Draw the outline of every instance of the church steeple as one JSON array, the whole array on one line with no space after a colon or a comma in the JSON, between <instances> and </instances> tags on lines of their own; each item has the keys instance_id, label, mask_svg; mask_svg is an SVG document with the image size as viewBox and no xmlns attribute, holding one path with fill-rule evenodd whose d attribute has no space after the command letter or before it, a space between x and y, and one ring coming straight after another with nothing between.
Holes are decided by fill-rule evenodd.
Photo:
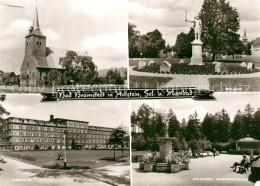
<instances>
[{"instance_id":1,"label":"church steeple","mask_svg":"<svg viewBox=\"0 0 260 186\"><path fill-rule=\"evenodd\" d=\"M36 6L34 18L33 23L33 29L38 30L40 30L40 28L38 16L37 2L36 0Z\"/></svg>"},{"instance_id":2,"label":"church steeple","mask_svg":"<svg viewBox=\"0 0 260 186\"><path fill-rule=\"evenodd\" d=\"M248 40L246 34L246 29L244 29L244 36L242 38L242 42L244 45L245 47L248 43Z\"/></svg>"},{"instance_id":3,"label":"church steeple","mask_svg":"<svg viewBox=\"0 0 260 186\"><path fill-rule=\"evenodd\" d=\"M36 0L36 4L34 17L33 22L33 26L30 27L29 34L24 38L26 38L25 47L25 56L33 56L42 57L46 57L46 36L44 36L40 29L38 13L37 2Z\"/></svg>"},{"instance_id":4,"label":"church steeple","mask_svg":"<svg viewBox=\"0 0 260 186\"><path fill-rule=\"evenodd\" d=\"M37 2L36 0L36 4L34 17L33 22L33 26L31 26L30 30L29 28L29 33L26 37L33 35L42 36L40 37L45 37L41 31L40 32L40 27L38 13Z\"/></svg>"}]
</instances>

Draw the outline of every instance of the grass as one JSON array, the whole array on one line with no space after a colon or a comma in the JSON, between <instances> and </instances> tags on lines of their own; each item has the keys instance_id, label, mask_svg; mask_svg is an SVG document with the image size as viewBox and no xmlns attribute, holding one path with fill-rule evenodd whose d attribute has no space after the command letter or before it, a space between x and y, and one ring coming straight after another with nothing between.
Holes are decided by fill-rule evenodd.
<instances>
[{"instance_id":1,"label":"grass","mask_svg":"<svg viewBox=\"0 0 260 186\"><path fill-rule=\"evenodd\" d=\"M8 156L24 160L29 161L35 161L38 159L35 157L33 157L27 154L19 153L5 152L4 154Z\"/></svg>"},{"instance_id":2,"label":"grass","mask_svg":"<svg viewBox=\"0 0 260 186\"><path fill-rule=\"evenodd\" d=\"M166 84L174 78L166 77L154 77L138 76L133 76L131 75L129 76L130 80L130 88L157 88L161 86Z\"/></svg>"},{"instance_id":3,"label":"grass","mask_svg":"<svg viewBox=\"0 0 260 186\"><path fill-rule=\"evenodd\" d=\"M242 92L254 91L258 91L260 90L260 86L259 81L260 83L260 79L259 77L255 77L253 78L209 78L209 83L211 91L212 90L224 92L235 92L233 91L239 92L244 91Z\"/></svg>"},{"instance_id":4,"label":"grass","mask_svg":"<svg viewBox=\"0 0 260 186\"><path fill-rule=\"evenodd\" d=\"M113 157L113 150L77 150L79 151L73 150L68 150L67 153L67 165L71 167L80 168L78 167L85 168L94 168L101 167L113 164L118 163L117 161L113 161L103 160L103 158L109 157ZM60 165L63 165L63 160L56 160L57 158L57 153L61 151L13 151L11 152L2 152L2 154L20 159L26 162L27 163L42 167L48 167ZM116 150L116 159L121 159L121 150ZM124 156L125 156L129 159L130 153L129 155L129 150L124 150ZM29 159L23 158L18 158L21 157L30 157Z\"/></svg>"}]
</instances>

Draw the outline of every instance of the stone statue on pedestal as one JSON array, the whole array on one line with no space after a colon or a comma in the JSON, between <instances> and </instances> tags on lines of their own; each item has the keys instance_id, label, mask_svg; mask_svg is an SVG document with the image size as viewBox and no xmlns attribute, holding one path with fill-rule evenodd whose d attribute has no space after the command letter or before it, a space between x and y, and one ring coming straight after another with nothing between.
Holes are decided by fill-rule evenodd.
<instances>
[{"instance_id":1,"label":"stone statue on pedestal","mask_svg":"<svg viewBox=\"0 0 260 186\"><path fill-rule=\"evenodd\" d=\"M194 30L195 36L195 40L199 40L200 41L202 27L202 23L200 18L199 20L199 16L196 16L194 20L192 21L187 20L187 12L186 10L186 15L185 22L186 22L194 23Z\"/></svg>"},{"instance_id":2,"label":"stone statue on pedestal","mask_svg":"<svg viewBox=\"0 0 260 186\"><path fill-rule=\"evenodd\" d=\"M196 16L194 20L192 21L187 20L187 12L186 10L185 22L189 22L194 23L194 27L195 39L192 43L191 41L192 47L192 54L191 61L190 65L203 65L202 52L202 47L203 43L201 41L202 23L202 22L199 18L199 16Z\"/></svg>"}]
</instances>

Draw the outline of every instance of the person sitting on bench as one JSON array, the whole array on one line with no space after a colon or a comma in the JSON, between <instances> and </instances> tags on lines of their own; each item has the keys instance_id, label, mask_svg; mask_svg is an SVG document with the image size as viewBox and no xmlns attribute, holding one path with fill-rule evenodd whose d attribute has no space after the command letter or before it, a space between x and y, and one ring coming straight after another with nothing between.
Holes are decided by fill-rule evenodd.
<instances>
[{"instance_id":1,"label":"person sitting on bench","mask_svg":"<svg viewBox=\"0 0 260 186\"><path fill-rule=\"evenodd\" d=\"M232 171L236 172L237 165L238 166L244 166L248 161L248 157L247 159L246 155L243 155L243 158L239 164L239 162L235 162L232 167L229 167L233 169L234 167L234 170Z\"/></svg>"}]
</instances>

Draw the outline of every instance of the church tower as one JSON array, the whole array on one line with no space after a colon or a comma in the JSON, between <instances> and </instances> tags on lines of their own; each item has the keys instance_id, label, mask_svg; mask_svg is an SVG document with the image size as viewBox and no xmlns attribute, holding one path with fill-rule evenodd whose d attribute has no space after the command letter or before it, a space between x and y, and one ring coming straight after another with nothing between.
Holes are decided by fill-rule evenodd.
<instances>
[{"instance_id":1,"label":"church tower","mask_svg":"<svg viewBox=\"0 0 260 186\"><path fill-rule=\"evenodd\" d=\"M44 64L46 64L46 36L44 36L40 29L40 27L38 15L37 5L36 3L35 13L33 22L33 26L29 29L29 33L25 36L25 54L22 65L20 71L20 84L23 85L36 85L42 83L43 85L44 81L45 80L41 77L43 73L39 71L38 66ZM46 71L44 75L46 76Z\"/></svg>"},{"instance_id":2,"label":"church tower","mask_svg":"<svg viewBox=\"0 0 260 186\"><path fill-rule=\"evenodd\" d=\"M37 4L36 6L35 13L33 22L33 26L29 29L29 33L25 38L25 56L33 56L42 57L46 57L46 36L44 36L40 30L38 15Z\"/></svg>"},{"instance_id":3,"label":"church tower","mask_svg":"<svg viewBox=\"0 0 260 186\"><path fill-rule=\"evenodd\" d=\"M246 35L246 30L244 30L244 36L242 38L242 42L244 46L247 46L248 42L248 39Z\"/></svg>"}]
</instances>

